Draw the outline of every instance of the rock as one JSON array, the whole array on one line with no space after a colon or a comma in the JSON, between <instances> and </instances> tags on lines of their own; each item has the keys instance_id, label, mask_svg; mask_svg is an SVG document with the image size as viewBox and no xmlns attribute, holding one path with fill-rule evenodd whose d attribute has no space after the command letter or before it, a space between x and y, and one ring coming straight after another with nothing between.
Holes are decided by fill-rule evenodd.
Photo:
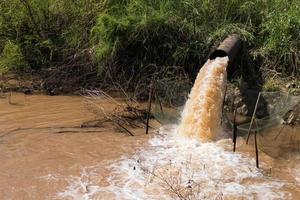
<instances>
[{"instance_id":1,"label":"rock","mask_svg":"<svg viewBox=\"0 0 300 200\"><path fill-rule=\"evenodd\" d=\"M240 96L241 94L239 88L236 87L234 90L234 94L233 92L234 96Z\"/></svg>"},{"instance_id":2,"label":"rock","mask_svg":"<svg viewBox=\"0 0 300 200\"><path fill-rule=\"evenodd\" d=\"M22 91L25 95L29 95L33 94L33 89L27 88L23 88Z\"/></svg>"},{"instance_id":3,"label":"rock","mask_svg":"<svg viewBox=\"0 0 300 200\"><path fill-rule=\"evenodd\" d=\"M287 89L292 88L296 88L296 83L290 82L286 84L286 88L289 88Z\"/></svg>"},{"instance_id":4,"label":"rock","mask_svg":"<svg viewBox=\"0 0 300 200\"><path fill-rule=\"evenodd\" d=\"M45 85L46 87L46 85L44 81L42 82L41 82L39 87L43 89L46 89Z\"/></svg>"},{"instance_id":5,"label":"rock","mask_svg":"<svg viewBox=\"0 0 300 200\"><path fill-rule=\"evenodd\" d=\"M50 96L55 96L59 94L59 89L57 88L55 88L53 89L48 92Z\"/></svg>"},{"instance_id":6,"label":"rock","mask_svg":"<svg viewBox=\"0 0 300 200\"><path fill-rule=\"evenodd\" d=\"M300 89L296 88L293 88L289 90L289 92L291 95L298 96L300 95Z\"/></svg>"},{"instance_id":7,"label":"rock","mask_svg":"<svg viewBox=\"0 0 300 200\"><path fill-rule=\"evenodd\" d=\"M237 107L241 107L245 104L244 103L241 97L236 97L234 100L234 105Z\"/></svg>"},{"instance_id":8,"label":"rock","mask_svg":"<svg viewBox=\"0 0 300 200\"><path fill-rule=\"evenodd\" d=\"M244 103L242 106L237 108L237 113L241 115L247 115L248 111L247 107Z\"/></svg>"}]
</instances>

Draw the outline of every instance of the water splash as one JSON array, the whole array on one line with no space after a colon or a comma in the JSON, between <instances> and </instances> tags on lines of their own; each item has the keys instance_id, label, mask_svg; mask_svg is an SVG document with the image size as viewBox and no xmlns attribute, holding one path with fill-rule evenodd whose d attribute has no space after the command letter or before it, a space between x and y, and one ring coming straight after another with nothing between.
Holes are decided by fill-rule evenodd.
<instances>
[{"instance_id":1,"label":"water splash","mask_svg":"<svg viewBox=\"0 0 300 200\"><path fill-rule=\"evenodd\" d=\"M220 120L220 116L225 87L226 85L226 77L227 75L226 70L228 63L228 57L223 57L221 58L217 58L214 60L208 60L199 72L184 109L182 115L181 122L178 130L180 134L193 137L198 138L203 141L212 140L216 139L219 128Z\"/></svg>"},{"instance_id":2,"label":"water splash","mask_svg":"<svg viewBox=\"0 0 300 200\"><path fill-rule=\"evenodd\" d=\"M150 140L148 146L142 148L131 157L124 157L109 166L110 174L107 179L107 185L97 187L95 183L84 181L83 177L90 176L85 173L78 179L72 178L71 185L64 191L59 193L59 197L81 199L88 197L94 199L132 199L136 200L145 199L224 199L291 199L292 195L283 188L290 183L266 176L259 169L255 168L255 160L251 157L246 155L233 153L225 150L231 148L231 142L228 138L214 142L202 142L216 139L220 128L220 116L226 81L226 69L228 62L228 57L207 61L200 71L184 108L180 125L174 125L168 128L162 127L157 135ZM82 190L87 185L93 185L93 191ZM95 178L94 174L89 175Z\"/></svg>"},{"instance_id":3,"label":"water splash","mask_svg":"<svg viewBox=\"0 0 300 200\"><path fill-rule=\"evenodd\" d=\"M201 143L196 139L190 139L177 134L177 126L166 128L161 128L160 133L150 140L148 146L142 148L132 156L126 156L115 162L109 166L110 174L107 178L107 186L95 187L96 183L89 182L89 185L93 185L94 190L89 193L81 191L82 185L87 185L85 180L87 176L93 177L95 181L95 173L88 175L84 170L80 179L70 178L71 185L64 191L59 194L59 198L74 199L84 199L88 196L91 199L134 199L138 200L145 199L167 199L240 199L291 199L291 195L283 187L288 183L276 179L264 176L260 170L255 168L255 160L249 156L230 152L223 149L231 147L231 141L227 140L221 140L214 142ZM97 167L96 171L101 171L101 167Z\"/></svg>"}]
</instances>

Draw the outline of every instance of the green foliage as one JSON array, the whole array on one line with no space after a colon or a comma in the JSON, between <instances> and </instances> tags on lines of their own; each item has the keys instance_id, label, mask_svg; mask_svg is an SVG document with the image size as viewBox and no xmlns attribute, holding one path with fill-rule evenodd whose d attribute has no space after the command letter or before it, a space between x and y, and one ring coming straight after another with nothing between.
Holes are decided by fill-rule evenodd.
<instances>
[{"instance_id":1,"label":"green foliage","mask_svg":"<svg viewBox=\"0 0 300 200\"><path fill-rule=\"evenodd\" d=\"M278 91L280 90L280 86L279 82L274 79L268 79L263 85L262 87L263 91L269 92L273 92Z\"/></svg>"},{"instance_id":2,"label":"green foliage","mask_svg":"<svg viewBox=\"0 0 300 200\"><path fill-rule=\"evenodd\" d=\"M212 46L226 37L229 33L238 33L250 41L254 39L250 28L247 27L247 22L243 24L243 20L235 22L239 15L244 17L246 22L249 16L240 14L238 7L246 1L233 0L225 1L216 0L211 2L195 0L186 1L174 0L158 0L154 1L146 0L132 0L128 1L110 1L106 5L102 13L99 14L96 25L92 30L93 41L98 42L96 53L96 57L101 61L109 59L120 61L122 65L129 66L136 65L143 66L152 63L159 65L179 65L190 69L198 68L199 63L204 62ZM122 57L129 58L129 60L122 61Z\"/></svg>"},{"instance_id":3,"label":"green foliage","mask_svg":"<svg viewBox=\"0 0 300 200\"><path fill-rule=\"evenodd\" d=\"M89 49L94 62L98 63L99 73L111 71L115 72L114 76L121 72L125 79L139 73L154 73L159 67L168 66L180 66L191 75L198 71L199 66L205 61L210 50L228 35L236 32L247 42L251 57L246 59L251 60L252 65L261 66L265 69L290 74L299 75L300 65L299 37L300 29L300 7L299 0L226 0L121 0L72 0L11 0L0 2L0 53L4 48L4 44L10 41L21 49L25 59L32 69L38 69L60 65L84 50ZM147 66L156 66L149 69Z\"/></svg>"},{"instance_id":4,"label":"green foliage","mask_svg":"<svg viewBox=\"0 0 300 200\"><path fill-rule=\"evenodd\" d=\"M96 15L101 7L101 4L96 0L76 0L72 1L66 0L12 0L8 1L0 1L0 42L12 41L21 47L25 57L32 69L38 69L64 62L64 61L68 56L76 54L80 49L89 48L89 31L94 24Z\"/></svg>"},{"instance_id":5,"label":"green foliage","mask_svg":"<svg viewBox=\"0 0 300 200\"><path fill-rule=\"evenodd\" d=\"M274 0L269 5L269 10L264 14L261 26L261 30L259 39L261 43L257 52L261 56L264 58L265 63L267 67L275 69L282 72L291 72L291 71L295 74L299 73L300 55L299 46L300 48L300 43L299 38L300 34L300 4L298 0L284 1L278 0Z\"/></svg>"},{"instance_id":6,"label":"green foliage","mask_svg":"<svg viewBox=\"0 0 300 200\"><path fill-rule=\"evenodd\" d=\"M4 73L10 71L21 71L27 68L28 65L27 64L21 51L21 48L17 45L9 41L8 40L5 45L1 55L0 56L0 73Z\"/></svg>"},{"instance_id":7,"label":"green foliage","mask_svg":"<svg viewBox=\"0 0 300 200\"><path fill-rule=\"evenodd\" d=\"M216 0L139 0L130 0L126 1L107 1L102 11L98 16L96 25L92 28L92 38L95 45L95 56L99 62L113 62L120 66L134 66L135 70L153 63L160 66L171 65L181 65L189 72L194 73L200 63L204 63L211 48L230 34L237 33L248 43L252 58L264 67L274 69L284 73L297 75L299 71L299 52L300 12L298 0L285 1L281 0L273 0L269 1L259 0L252 1L246 0L230 0L226 1Z\"/></svg>"}]
</instances>

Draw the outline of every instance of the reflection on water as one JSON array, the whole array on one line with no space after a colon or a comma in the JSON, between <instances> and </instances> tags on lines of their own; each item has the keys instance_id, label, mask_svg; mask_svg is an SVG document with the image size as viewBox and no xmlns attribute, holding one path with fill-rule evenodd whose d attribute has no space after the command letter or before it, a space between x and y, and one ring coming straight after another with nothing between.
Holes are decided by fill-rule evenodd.
<instances>
[{"instance_id":1,"label":"reflection on water","mask_svg":"<svg viewBox=\"0 0 300 200\"><path fill-rule=\"evenodd\" d=\"M178 126L174 125L160 128L159 134L144 135L143 129L134 137L116 132L109 125L99 129L76 129L84 121L93 119L95 116L88 110L83 98L74 96L63 96L51 97L42 95L26 96L19 94L13 94L12 101L19 104L9 105L6 99L0 98L0 199L106 199L179 199L178 194L191 199L300 199L300 163L297 159L297 154L273 155L272 151L277 149L275 145L259 137L260 144L266 142L269 146L267 151L260 153L260 157L262 169L256 169L253 155L254 149L250 140L250 146L246 145L243 139L239 138L238 142L237 153L232 153L231 141L227 139L220 140L214 143L203 143L176 134ZM106 100L99 100L99 104L106 108L108 113L114 106ZM279 132L275 127L264 135L270 139ZM284 128L281 137L299 129Z\"/></svg>"}]
</instances>

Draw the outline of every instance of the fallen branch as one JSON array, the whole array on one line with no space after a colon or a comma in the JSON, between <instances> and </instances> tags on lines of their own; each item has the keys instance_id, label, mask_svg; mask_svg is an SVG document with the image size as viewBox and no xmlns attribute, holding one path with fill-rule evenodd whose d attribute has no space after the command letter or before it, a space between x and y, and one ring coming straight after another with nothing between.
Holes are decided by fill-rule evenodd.
<instances>
[{"instance_id":1,"label":"fallen branch","mask_svg":"<svg viewBox=\"0 0 300 200\"><path fill-rule=\"evenodd\" d=\"M149 112L149 110L143 109L139 103L132 99L129 95L125 93L125 91L121 89L121 91L123 91L125 98L122 102L116 100L111 96L105 92L101 90L86 90L86 95L82 95L86 98L89 108L97 115L98 119L83 123L81 127L101 127L105 123L110 123L119 129L126 132L131 136L136 135L128 128L142 128L141 124L146 125L146 127L151 128L146 120L153 116ZM106 112L104 107L97 101L101 99L105 99L112 103L116 106L113 111L109 113ZM119 86L117 86L119 91L120 90Z\"/></svg>"}]
</instances>

